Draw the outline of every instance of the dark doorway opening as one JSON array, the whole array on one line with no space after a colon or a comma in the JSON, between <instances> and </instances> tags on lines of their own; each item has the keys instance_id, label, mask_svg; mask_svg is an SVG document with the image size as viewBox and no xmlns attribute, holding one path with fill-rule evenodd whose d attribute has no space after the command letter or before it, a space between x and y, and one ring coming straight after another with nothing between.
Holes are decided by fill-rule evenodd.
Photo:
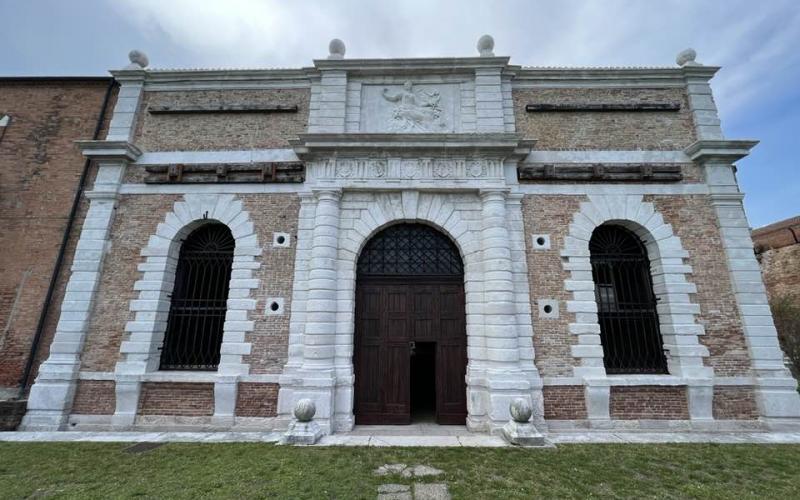
<instances>
[{"instance_id":1,"label":"dark doorway opening","mask_svg":"<svg viewBox=\"0 0 800 500\"><path fill-rule=\"evenodd\" d=\"M436 422L436 342L412 342L411 349L411 418L413 423L424 422Z\"/></svg>"}]
</instances>

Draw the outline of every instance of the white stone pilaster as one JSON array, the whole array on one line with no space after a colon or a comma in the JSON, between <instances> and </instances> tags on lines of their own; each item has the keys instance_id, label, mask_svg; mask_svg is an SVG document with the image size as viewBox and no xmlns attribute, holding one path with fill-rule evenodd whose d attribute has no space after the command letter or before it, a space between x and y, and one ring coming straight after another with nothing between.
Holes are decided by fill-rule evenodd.
<instances>
[{"instance_id":1,"label":"white stone pilaster","mask_svg":"<svg viewBox=\"0 0 800 500\"><path fill-rule=\"evenodd\" d=\"M62 303L60 316L48 358L40 367L38 375L29 395L28 410L21 427L26 430L61 430L67 423L75 392L83 348L90 322L110 237L110 231L114 218L118 190L128 161L137 158L142 152L126 142L87 141L81 144L86 156L97 159L98 171L92 191L85 193L90 202L77 244L70 275Z\"/></svg>"},{"instance_id":2,"label":"white stone pilaster","mask_svg":"<svg viewBox=\"0 0 800 500\"><path fill-rule=\"evenodd\" d=\"M723 139L720 121L709 83L710 78L714 75L716 69L698 65L682 67L685 76L688 100L693 119L698 140L714 140Z\"/></svg>"},{"instance_id":3,"label":"white stone pilaster","mask_svg":"<svg viewBox=\"0 0 800 500\"><path fill-rule=\"evenodd\" d=\"M515 294L514 271L512 263L512 244L509 232L509 217L507 211L507 191L502 189L489 189L480 191L482 212L481 244L483 271L483 323L486 359L485 366L485 384L488 395L488 426L490 431L497 431L510 420L509 407L512 400L521 397L531 402L532 385L522 372L520 364L521 358Z\"/></svg>"},{"instance_id":4,"label":"white stone pilaster","mask_svg":"<svg viewBox=\"0 0 800 500\"><path fill-rule=\"evenodd\" d=\"M337 279L341 190L323 189L314 192L316 203L311 241L308 281L308 289L305 305L302 356L302 362L297 370L286 370L281 378L281 388L279 396L279 416L288 421L296 403L301 398L311 399L317 407L317 421L325 434L332 432L335 407L335 395L336 379L335 368L337 313L337 291L340 285Z\"/></svg>"},{"instance_id":5,"label":"white stone pilaster","mask_svg":"<svg viewBox=\"0 0 800 500\"><path fill-rule=\"evenodd\" d=\"M475 72L475 98L476 128L478 133L489 133L504 132L506 128L506 113L504 112L502 68L478 68Z\"/></svg>"},{"instance_id":6,"label":"white stone pilaster","mask_svg":"<svg viewBox=\"0 0 800 500\"><path fill-rule=\"evenodd\" d=\"M800 426L800 395L797 391L797 382L785 367L759 265L755 257L750 230L742 202L743 196L738 187L733 162L745 156L756 143L752 141L709 140L697 142L686 149L687 154L704 167L711 200L718 219L719 229L750 358L752 372L755 378L756 397L760 414L767 424L774 428Z\"/></svg>"},{"instance_id":7,"label":"white stone pilaster","mask_svg":"<svg viewBox=\"0 0 800 500\"><path fill-rule=\"evenodd\" d=\"M345 133L347 94L347 72L343 70L326 69L321 71L321 77L319 82L313 82L309 116L308 133Z\"/></svg>"}]
</instances>

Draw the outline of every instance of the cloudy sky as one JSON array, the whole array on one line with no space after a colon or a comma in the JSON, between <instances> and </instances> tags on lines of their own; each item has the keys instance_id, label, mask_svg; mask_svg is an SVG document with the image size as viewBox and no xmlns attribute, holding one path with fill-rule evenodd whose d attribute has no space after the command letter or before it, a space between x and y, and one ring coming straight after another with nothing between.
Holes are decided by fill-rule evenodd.
<instances>
[{"instance_id":1,"label":"cloudy sky","mask_svg":"<svg viewBox=\"0 0 800 500\"><path fill-rule=\"evenodd\" d=\"M758 138L762 141L749 158L739 163L739 179L747 195L746 204L752 227L800 214L800 161L790 150L800 139L800 0L554 0L550 1L454 0L343 1L263 0L0 0L0 75L104 75L107 69L125 66L129 49L138 47L149 55L152 67L297 67L310 65L312 59L326 56L328 40L336 36L346 41L348 58L474 55L476 38L485 33L494 35L497 55L510 55L514 64L541 66L674 65L675 54L689 45L698 51L698 61L724 67L712 82L727 138Z\"/></svg>"}]
</instances>

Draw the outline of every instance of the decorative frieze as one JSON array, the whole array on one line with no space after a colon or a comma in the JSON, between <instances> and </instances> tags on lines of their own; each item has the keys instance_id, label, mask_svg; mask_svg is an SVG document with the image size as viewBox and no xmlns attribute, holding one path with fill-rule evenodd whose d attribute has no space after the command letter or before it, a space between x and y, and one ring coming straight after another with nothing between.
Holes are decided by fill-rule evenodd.
<instances>
[{"instance_id":1,"label":"decorative frieze","mask_svg":"<svg viewBox=\"0 0 800 500\"><path fill-rule=\"evenodd\" d=\"M393 179L412 180L462 179L467 180L492 178L497 179L503 178L503 160L477 157L445 158L425 158L377 157L347 158L332 158L310 162L310 168L314 170L314 179L373 180L389 180Z\"/></svg>"}]
</instances>

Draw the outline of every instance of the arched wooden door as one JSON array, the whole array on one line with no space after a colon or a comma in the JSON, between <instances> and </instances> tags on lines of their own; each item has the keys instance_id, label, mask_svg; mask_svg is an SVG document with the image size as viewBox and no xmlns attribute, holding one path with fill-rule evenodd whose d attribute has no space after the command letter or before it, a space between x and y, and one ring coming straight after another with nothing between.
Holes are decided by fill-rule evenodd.
<instances>
[{"instance_id":1,"label":"arched wooden door","mask_svg":"<svg viewBox=\"0 0 800 500\"><path fill-rule=\"evenodd\" d=\"M367 243L358 260L357 271L354 362L355 370L355 415L357 424L406 424L411 422L412 404L412 390L435 392L435 419L440 424L464 424L466 417L466 341L463 266L458 250L449 238L430 226L404 223L391 226L378 233ZM430 354L432 366L412 384L412 363L423 345Z\"/></svg>"}]
</instances>

